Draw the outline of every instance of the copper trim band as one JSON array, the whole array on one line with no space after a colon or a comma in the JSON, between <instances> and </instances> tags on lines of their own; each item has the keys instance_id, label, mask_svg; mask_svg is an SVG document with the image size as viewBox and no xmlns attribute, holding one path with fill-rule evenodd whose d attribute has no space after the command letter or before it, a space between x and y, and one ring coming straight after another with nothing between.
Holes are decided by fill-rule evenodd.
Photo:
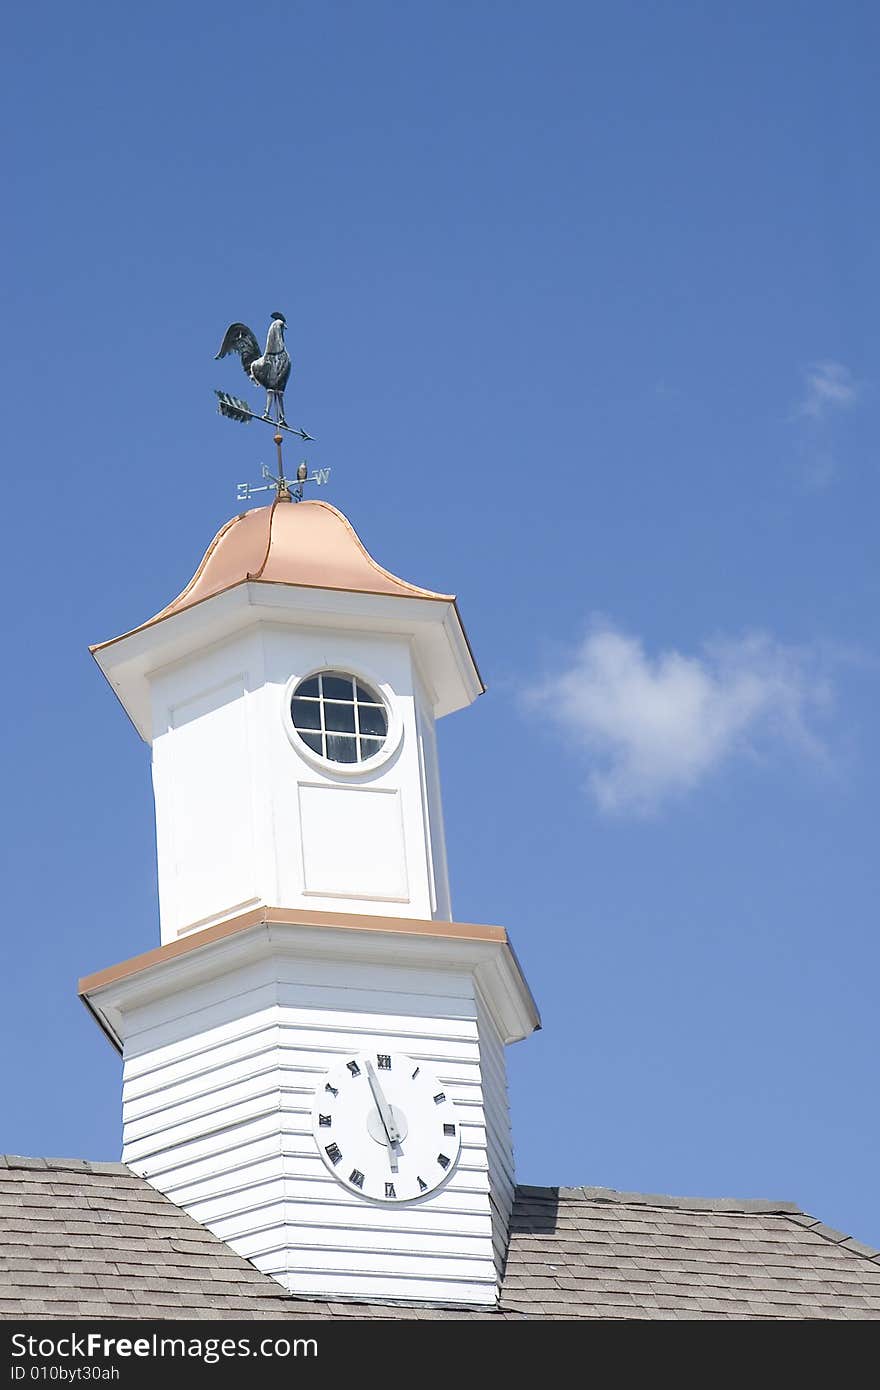
<instances>
[{"instance_id":1,"label":"copper trim band","mask_svg":"<svg viewBox=\"0 0 880 1390\"><path fill-rule=\"evenodd\" d=\"M343 914L264 907L260 907L206 928L194 931L191 935L168 943L115 965L88 975L79 980L78 991L81 996L187 954L202 947L263 924L293 925L458 940L492 942L508 945L507 932L503 927L417 919L380 917L364 914Z\"/></svg>"}]
</instances>

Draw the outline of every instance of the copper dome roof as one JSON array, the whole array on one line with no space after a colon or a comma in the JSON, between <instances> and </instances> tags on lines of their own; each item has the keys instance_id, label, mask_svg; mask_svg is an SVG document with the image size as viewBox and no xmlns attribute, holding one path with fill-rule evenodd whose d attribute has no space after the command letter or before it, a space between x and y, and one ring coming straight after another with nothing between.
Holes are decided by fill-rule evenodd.
<instances>
[{"instance_id":1,"label":"copper dome roof","mask_svg":"<svg viewBox=\"0 0 880 1390\"><path fill-rule=\"evenodd\" d=\"M313 499L299 503L279 502L240 514L225 524L213 539L194 576L179 596L150 621L168 617L243 582L262 582L452 602L455 598L413 585L385 570L370 556L348 520L333 505Z\"/></svg>"}]
</instances>

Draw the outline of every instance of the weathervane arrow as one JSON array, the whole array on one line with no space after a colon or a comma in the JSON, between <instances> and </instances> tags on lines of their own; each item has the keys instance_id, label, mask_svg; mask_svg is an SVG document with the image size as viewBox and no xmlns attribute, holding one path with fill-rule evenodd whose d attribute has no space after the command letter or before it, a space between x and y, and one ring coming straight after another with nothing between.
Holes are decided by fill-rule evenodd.
<instances>
[{"instance_id":1,"label":"weathervane arrow","mask_svg":"<svg viewBox=\"0 0 880 1390\"><path fill-rule=\"evenodd\" d=\"M278 429L296 436L306 442L314 442L314 437L305 431L274 420L266 415L259 415L251 409L245 401L219 389L215 389L215 393L218 398L218 413L227 418L244 423L254 420L273 425Z\"/></svg>"}]
</instances>

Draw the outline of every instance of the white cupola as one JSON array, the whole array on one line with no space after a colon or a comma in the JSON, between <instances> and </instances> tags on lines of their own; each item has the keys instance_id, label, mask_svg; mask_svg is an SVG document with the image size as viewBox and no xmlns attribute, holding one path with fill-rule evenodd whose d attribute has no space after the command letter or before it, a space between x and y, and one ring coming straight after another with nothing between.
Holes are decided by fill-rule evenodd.
<instances>
[{"instance_id":1,"label":"white cupola","mask_svg":"<svg viewBox=\"0 0 880 1390\"><path fill-rule=\"evenodd\" d=\"M232 519L216 536L190 584L167 608L136 630L91 649L140 733L152 745L162 941L168 941L256 906L285 906L447 919L451 916L434 729L435 718L468 704L484 690L452 596L434 593L397 579L371 559L342 513L322 501L276 503Z\"/></svg>"},{"instance_id":2,"label":"white cupola","mask_svg":"<svg viewBox=\"0 0 880 1390\"><path fill-rule=\"evenodd\" d=\"M453 598L398 579L373 561L342 514L325 503L279 501L235 518L218 533L184 593L148 622L91 650L141 735L152 746L160 904L160 947L82 981L81 994L124 1057L124 1161L294 1293L491 1305L505 1248L513 1181L503 1047L539 1026L537 1012L504 930L452 922L434 725L436 718L470 704L484 689Z\"/></svg>"}]
</instances>

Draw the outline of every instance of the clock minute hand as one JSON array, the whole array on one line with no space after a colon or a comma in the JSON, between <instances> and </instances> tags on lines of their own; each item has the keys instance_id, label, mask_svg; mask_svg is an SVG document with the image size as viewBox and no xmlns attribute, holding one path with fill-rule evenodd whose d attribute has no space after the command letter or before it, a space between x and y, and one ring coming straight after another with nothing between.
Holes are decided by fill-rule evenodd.
<instances>
[{"instance_id":1,"label":"clock minute hand","mask_svg":"<svg viewBox=\"0 0 880 1390\"><path fill-rule=\"evenodd\" d=\"M390 1162L393 1170L397 1169L396 1155L394 1151L394 1145L400 1142L400 1133L371 1062L367 1062L367 1071L369 1083L386 1136Z\"/></svg>"},{"instance_id":2,"label":"clock minute hand","mask_svg":"<svg viewBox=\"0 0 880 1390\"><path fill-rule=\"evenodd\" d=\"M400 1138L400 1133L371 1062L367 1062L367 1070L370 1087L388 1138L392 1142L398 1142Z\"/></svg>"}]
</instances>

